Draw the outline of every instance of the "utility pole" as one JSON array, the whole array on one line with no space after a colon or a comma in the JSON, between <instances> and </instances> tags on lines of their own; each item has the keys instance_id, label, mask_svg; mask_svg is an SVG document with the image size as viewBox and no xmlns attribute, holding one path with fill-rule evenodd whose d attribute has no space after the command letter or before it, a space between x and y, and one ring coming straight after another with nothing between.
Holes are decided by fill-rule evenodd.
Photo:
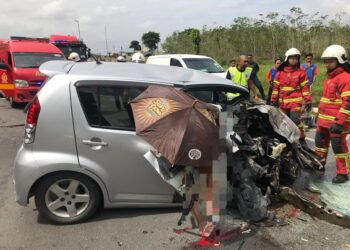
<instances>
[{"instance_id":1,"label":"utility pole","mask_svg":"<svg viewBox=\"0 0 350 250\"><path fill-rule=\"evenodd\" d=\"M78 29L79 40L81 40L80 26L79 20L77 19L75 20L73 20L77 23Z\"/></svg>"},{"instance_id":2,"label":"utility pole","mask_svg":"<svg viewBox=\"0 0 350 250\"><path fill-rule=\"evenodd\" d=\"M107 28L105 24L105 36L106 50L108 56L109 51L108 48L107 35Z\"/></svg>"}]
</instances>

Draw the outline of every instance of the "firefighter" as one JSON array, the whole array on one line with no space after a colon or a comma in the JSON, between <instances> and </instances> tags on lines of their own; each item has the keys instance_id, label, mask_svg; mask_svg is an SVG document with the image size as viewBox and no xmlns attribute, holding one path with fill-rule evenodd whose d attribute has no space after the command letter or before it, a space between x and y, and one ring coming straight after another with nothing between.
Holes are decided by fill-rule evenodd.
<instances>
[{"instance_id":1,"label":"firefighter","mask_svg":"<svg viewBox=\"0 0 350 250\"><path fill-rule=\"evenodd\" d=\"M70 54L68 58L68 60L72 61L79 62L80 60L79 54L75 52L74 52L70 53Z\"/></svg>"},{"instance_id":2,"label":"firefighter","mask_svg":"<svg viewBox=\"0 0 350 250\"><path fill-rule=\"evenodd\" d=\"M286 114L290 117L293 122L299 127L301 133L300 138L300 143L303 147L308 149L305 139L305 135L301 118L301 109L304 102L305 106L305 110L310 111L312 107L308 81L305 71L300 68L300 51L295 48L290 48L285 54L285 61L278 67L276 77L275 75L273 90L271 97L271 105L278 107Z\"/></svg>"},{"instance_id":3,"label":"firefighter","mask_svg":"<svg viewBox=\"0 0 350 250\"><path fill-rule=\"evenodd\" d=\"M346 50L342 46L338 45L330 45L323 53L321 57L322 58L327 69L327 77L324 82L322 96L319 107L319 114L317 124L317 130L315 138L316 152L322 159L322 163L326 165L326 161L329 145L331 143L336 160L336 175L332 180L333 183L342 183L348 181L349 165L349 153L346 140L346 134L349 130L350 126L350 73L350 67L348 63Z\"/></svg>"}]
</instances>

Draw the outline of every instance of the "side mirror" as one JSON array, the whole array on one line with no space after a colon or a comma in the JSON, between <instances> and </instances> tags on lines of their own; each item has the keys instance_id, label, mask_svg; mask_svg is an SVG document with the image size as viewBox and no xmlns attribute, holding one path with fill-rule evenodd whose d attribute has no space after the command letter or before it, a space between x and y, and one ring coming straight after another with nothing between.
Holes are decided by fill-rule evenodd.
<instances>
[{"instance_id":1,"label":"side mirror","mask_svg":"<svg viewBox=\"0 0 350 250\"><path fill-rule=\"evenodd\" d=\"M5 63L1 62L0 63L0 69L5 70L9 70L9 68Z\"/></svg>"}]
</instances>

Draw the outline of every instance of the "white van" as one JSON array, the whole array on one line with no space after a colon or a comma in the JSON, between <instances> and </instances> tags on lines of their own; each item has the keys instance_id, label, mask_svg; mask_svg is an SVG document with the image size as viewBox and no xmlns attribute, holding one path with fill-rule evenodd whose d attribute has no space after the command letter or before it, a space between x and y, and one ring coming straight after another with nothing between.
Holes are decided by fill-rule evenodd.
<instances>
[{"instance_id":1,"label":"white van","mask_svg":"<svg viewBox=\"0 0 350 250\"><path fill-rule=\"evenodd\" d=\"M226 78L226 73L224 69L213 59L209 57L205 56L188 54L168 54L164 55L150 56L146 63L149 64L163 65L180 67L193 69L198 70L216 75L221 77Z\"/></svg>"}]
</instances>

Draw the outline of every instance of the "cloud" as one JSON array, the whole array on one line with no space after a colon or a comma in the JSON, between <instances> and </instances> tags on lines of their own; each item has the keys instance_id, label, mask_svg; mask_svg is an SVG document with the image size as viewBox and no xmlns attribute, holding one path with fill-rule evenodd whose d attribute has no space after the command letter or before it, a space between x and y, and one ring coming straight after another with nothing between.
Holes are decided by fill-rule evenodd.
<instances>
[{"instance_id":1,"label":"cloud","mask_svg":"<svg viewBox=\"0 0 350 250\"><path fill-rule=\"evenodd\" d=\"M247 0L222 0L218 1L206 0L149 0L145 1L137 0L132 1L122 0L105 0L101 1L95 0L25 0L1 1L0 20L7 20L0 23L0 37L8 37L12 35L41 36L48 36L52 34L67 34L78 35L77 24L73 21L79 18L81 35L94 52L106 53L104 30L107 26L109 48L128 47L131 40L135 39L140 41L143 33L151 30L160 33L163 40L174 31L192 27L201 28L205 25L211 27L215 25L230 25L235 17L242 16L256 17L261 13L278 12L284 14L288 13L290 8L294 6L300 7L307 13L314 13L318 11L324 14L334 14L344 11L350 13L350 3L346 0L333 0L330 8L329 0L296 0L291 3L287 1L273 0L266 1L256 0L250 0L248 5Z\"/></svg>"},{"instance_id":2,"label":"cloud","mask_svg":"<svg viewBox=\"0 0 350 250\"><path fill-rule=\"evenodd\" d=\"M49 2L42 6L38 12L42 17L52 17L57 15L57 14L61 15L62 11L64 11L64 5L66 1L64 0L56 0Z\"/></svg>"},{"instance_id":3,"label":"cloud","mask_svg":"<svg viewBox=\"0 0 350 250\"><path fill-rule=\"evenodd\" d=\"M153 25L154 27L154 22L147 20L149 21L145 21L137 25L139 27L143 29L147 29L152 27Z\"/></svg>"}]
</instances>

